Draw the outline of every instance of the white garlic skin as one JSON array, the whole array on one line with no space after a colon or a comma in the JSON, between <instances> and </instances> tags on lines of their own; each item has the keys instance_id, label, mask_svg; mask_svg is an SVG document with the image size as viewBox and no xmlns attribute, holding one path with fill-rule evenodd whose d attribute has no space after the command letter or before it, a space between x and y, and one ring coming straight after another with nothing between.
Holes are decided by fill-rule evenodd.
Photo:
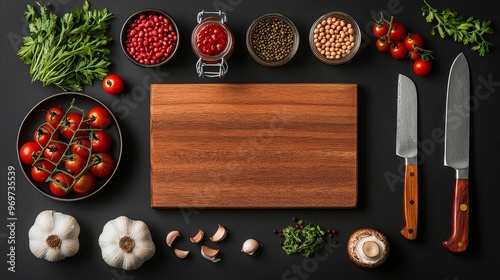
<instances>
[{"instance_id":1,"label":"white garlic skin","mask_svg":"<svg viewBox=\"0 0 500 280\"><path fill-rule=\"evenodd\" d=\"M139 268L143 263L151 258L155 252L155 247L148 227L144 222L137 220L132 220L125 216L121 216L106 223L100 236L98 242L102 252L102 256L104 260L109 266L126 270L133 270ZM135 245L131 252L128 253L123 251L119 246L120 239L127 236L135 241Z\"/></svg>"},{"instance_id":2,"label":"white garlic skin","mask_svg":"<svg viewBox=\"0 0 500 280\"><path fill-rule=\"evenodd\" d=\"M241 251L249 255L253 255L257 250L258 249L262 246L257 240L253 239L248 239L243 243Z\"/></svg>"},{"instance_id":3,"label":"white garlic skin","mask_svg":"<svg viewBox=\"0 0 500 280\"><path fill-rule=\"evenodd\" d=\"M68 257L75 255L79 249L79 241L78 237L80 232L80 227L76 219L72 216L51 210L44 210L36 218L34 224L29 231L29 246L31 251L37 258L44 259L51 262L56 262ZM61 242L59 248L53 248L49 247L46 240L51 235L57 236Z\"/></svg>"}]
</instances>

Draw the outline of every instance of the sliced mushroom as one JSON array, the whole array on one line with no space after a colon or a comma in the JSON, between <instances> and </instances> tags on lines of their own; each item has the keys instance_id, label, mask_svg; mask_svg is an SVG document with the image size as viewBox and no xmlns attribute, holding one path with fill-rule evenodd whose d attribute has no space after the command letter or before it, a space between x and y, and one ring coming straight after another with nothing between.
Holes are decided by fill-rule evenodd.
<instances>
[{"instance_id":1,"label":"sliced mushroom","mask_svg":"<svg viewBox=\"0 0 500 280\"><path fill-rule=\"evenodd\" d=\"M389 250L390 248L388 239L385 235L373 228L361 228L352 233L347 243L347 252L350 260L356 265L362 268L370 269L375 268L383 264L387 259L389 255Z\"/></svg>"}]
</instances>

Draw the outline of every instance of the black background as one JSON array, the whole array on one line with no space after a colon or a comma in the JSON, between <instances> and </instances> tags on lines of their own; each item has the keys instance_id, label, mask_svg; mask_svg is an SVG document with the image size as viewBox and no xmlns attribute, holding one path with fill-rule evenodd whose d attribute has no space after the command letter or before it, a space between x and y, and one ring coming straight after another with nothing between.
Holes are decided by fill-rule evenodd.
<instances>
[{"instance_id":1,"label":"black background","mask_svg":"<svg viewBox=\"0 0 500 280\"><path fill-rule=\"evenodd\" d=\"M423 1L374 0L364 1L262 1L232 0L190 1L129 1L90 1L91 9L107 8L114 14L109 33L115 39L111 45L111 71L119 74L126 80L126 91L118 96L107 95L97 80L93 86L86 86L84 92L100 100L116 114L123 133L123 155L121 165L112 183L99 193L83 201L67 203L53 200L42 195L32 187L21 172L16 153L16 138L22 120L32 107L43 99L62 91L54 86L44 87L38 82L31 83L28 68L16 56L22 37L29 33L23 15L29 1L2 1L0 5L1 31L1 136L0 177L4 191L0 191L0 273L2 279L344 279L476 279L486 275L497 275L495 258L500 247L496 238L500 230L498 223L499 188L494 178L498 173L495 159L499 154L499 136L498 127L500 98L499 41L498 33L486 37L496 45L482 58L468 46L430 34L431 27L420 14ZM154 83L265 83L269 82L358 83L359 125L359 191L358 207L353 209L151 209L149 183L149 84ZM462 51L470 63L472 85L470 183L470 243L467 252L452 254L444 250L440 243L450 235L452 189L455 170L443 166L443 147L442 138L447 78L452 61ZM401 180L403 161L395 155L396 101L398 73L406 75L414 81L418 89L419 115L419 202L420 206L418 239L414 241L405 240L399 233L402 226L402 187ZM159 69L138 68L125 58L118 43L121 26L128 16L138 10L149 7L163 9L175 19L180 30L181 48L171 62ZM237 39L234 52L229 61L229 72L224 79L199 79L195 72L196 58L190 49L190 37L199 10L224 10ZM288 64L279 68L266 68L253 61L245 48L245 33L252 20L267 12L279 12L291 18L300 30L301 42L297 56ZM109 267L102 259L97 241L105 222L122 215L145 222L150 228L156 247L156 254L138 270L126 271ZM364 36L359 53L351 63L338 66L323 65L311 53L307 40L311 24L321 15L333 10L346 12L356 19ZM409 60L398 61L375 50L373 36L368 32L374 19L381 11L404 23L409 31L422 34L428 48L434 51L434 69L428 77L418 77L412 72ZM80 251L74 256L57 263L37 259L28 248L28 231L38 214L48 208L74 216L81 226ZM293 215L338 231L338 244L312 258L286 255L279 246L280 239L271 232L290 223ZM374 270L364 270L353 265L348 259L345 248L350 233L361 227L374 227L387 235L391 243L391 256L384 265ZM220 245L222 261L214 264L200 257L199 246L190 243L189 238L201 229L211 236L218 224L226 226L231 233ZM429 3L440 10L449 7L461 13L491 20L494 30L500 28L494 1L434 1ZM16 229L11 234L7 227L7 175L9 165L16 168ZM191 257L183 260L177 258L164 242L166 234L176 228L183 234L177 246L191 251ZM251 257L240 252L241 243L248 238L257 238L264 247ZM83 1L53 0L54 12L60 15L81 5ZM8 236L15 236L16 273L9 272L7 263L9 251Z\"/></svg>"}]
</instances>

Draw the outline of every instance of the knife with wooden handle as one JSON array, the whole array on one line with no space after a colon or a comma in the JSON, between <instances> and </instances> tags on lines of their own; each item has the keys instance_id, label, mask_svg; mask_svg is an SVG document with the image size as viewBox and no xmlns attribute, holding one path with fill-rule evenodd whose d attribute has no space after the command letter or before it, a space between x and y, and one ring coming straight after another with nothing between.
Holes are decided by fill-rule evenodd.
<instances>
[{"instance_id":1,"label":"knife with wooden handle","mask_svg":"<svg viewBox=\"0 0 500 280\"><path fill-rule=\"evenodd\" d=\"M470 101L470 78L469 67L465 54L461 53L454 59L449 75L447 92L445 130L444 155L444 165L455 169L456 173L452 206L452 232L449 238L442 243L445 248L452 252L462 252L466 250L469 242L469 153Z\"/></svg>"},{"instance_id":2,"label":"knife with wooden handle","mask_svg":"<svg viewBox=\"0 0 500 280\"><path fill-rule=\"evenodd\" d=\"M405 76L400 74L398 78L397 122L396 143L396 154L401 157L405 158L405 168L403 198L404 227L402 228L401 233L405 238L411 240L416 239L417 235L418 211L418 179L417 156L418 152L417 129L417 93L416 88L412 80Z\"/></svg>"}]
</instances>

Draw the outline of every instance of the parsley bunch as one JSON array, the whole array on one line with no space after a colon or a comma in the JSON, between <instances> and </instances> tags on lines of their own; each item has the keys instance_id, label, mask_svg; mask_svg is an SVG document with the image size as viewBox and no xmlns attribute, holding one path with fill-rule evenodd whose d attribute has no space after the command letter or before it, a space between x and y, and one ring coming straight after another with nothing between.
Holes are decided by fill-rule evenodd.
<instances>
[{"instance_id":1,"label":"parsley bunch","mask_svg":"<svg viewBox=\"0 0 500 280\"><path fill-rule=\"evenodd\" d=\"M310 223L306 225L303 220L298 220L294 218L296 225L290 225L275 232L280 236L284 237L284 240L281 244L283 250L289 255L296 253L299 253L305 257L308 257L316 251L322 248L325 242L327 237L324 230L318 225L314 223Z\"/></svg>"},{"instance_id":2,"label":"parsley bunch","mask_svg":"<svg viewBox=\"0 0 500 280\"><path fill-rule=\"evenodd\" d=\"M33 81L41 81L44 86L53 84L66 91L83 91L83 84L92 84L95 79L103 79L109 72L108 67L111 63L107 56L110 52L106 45L113 39L106 35L110 19L114 16L106 9L90 11L89 4L86 0L82 8L78 7L72 12L67 13L60 17L48 11L49 4L43 5L37 2L39 9L39 14L31 5L27 5L27 10L24 14L25 18L29 23L30 36L23 37L23 44L18 51L17 55L24 63L30 65L30 74Z\"/></svg>"},{"instance_id":3,"label":"parsley bunch","mask_svg":"<svg viewBox=\"0 0 500 280\"><path fill-rule=\"evenodd\" d=\"M485 35L494 33L494 30L490 26L490 20L483 20L475 19L471 16L467 17L449 9L450 8L440 11L432 7L424 0L425 6L422 7L422 14L429 23L434 22L438 23L432 27L431 34L434 35L438 32L441 38L445 38L447 36L452 37L454 41L461 42L465 45L472 44L471 50L478 51L481 56L483 56L489 52L489 47L494 45L493 43L488 41L484 38Z\"/></svg>"}]
</instances>

